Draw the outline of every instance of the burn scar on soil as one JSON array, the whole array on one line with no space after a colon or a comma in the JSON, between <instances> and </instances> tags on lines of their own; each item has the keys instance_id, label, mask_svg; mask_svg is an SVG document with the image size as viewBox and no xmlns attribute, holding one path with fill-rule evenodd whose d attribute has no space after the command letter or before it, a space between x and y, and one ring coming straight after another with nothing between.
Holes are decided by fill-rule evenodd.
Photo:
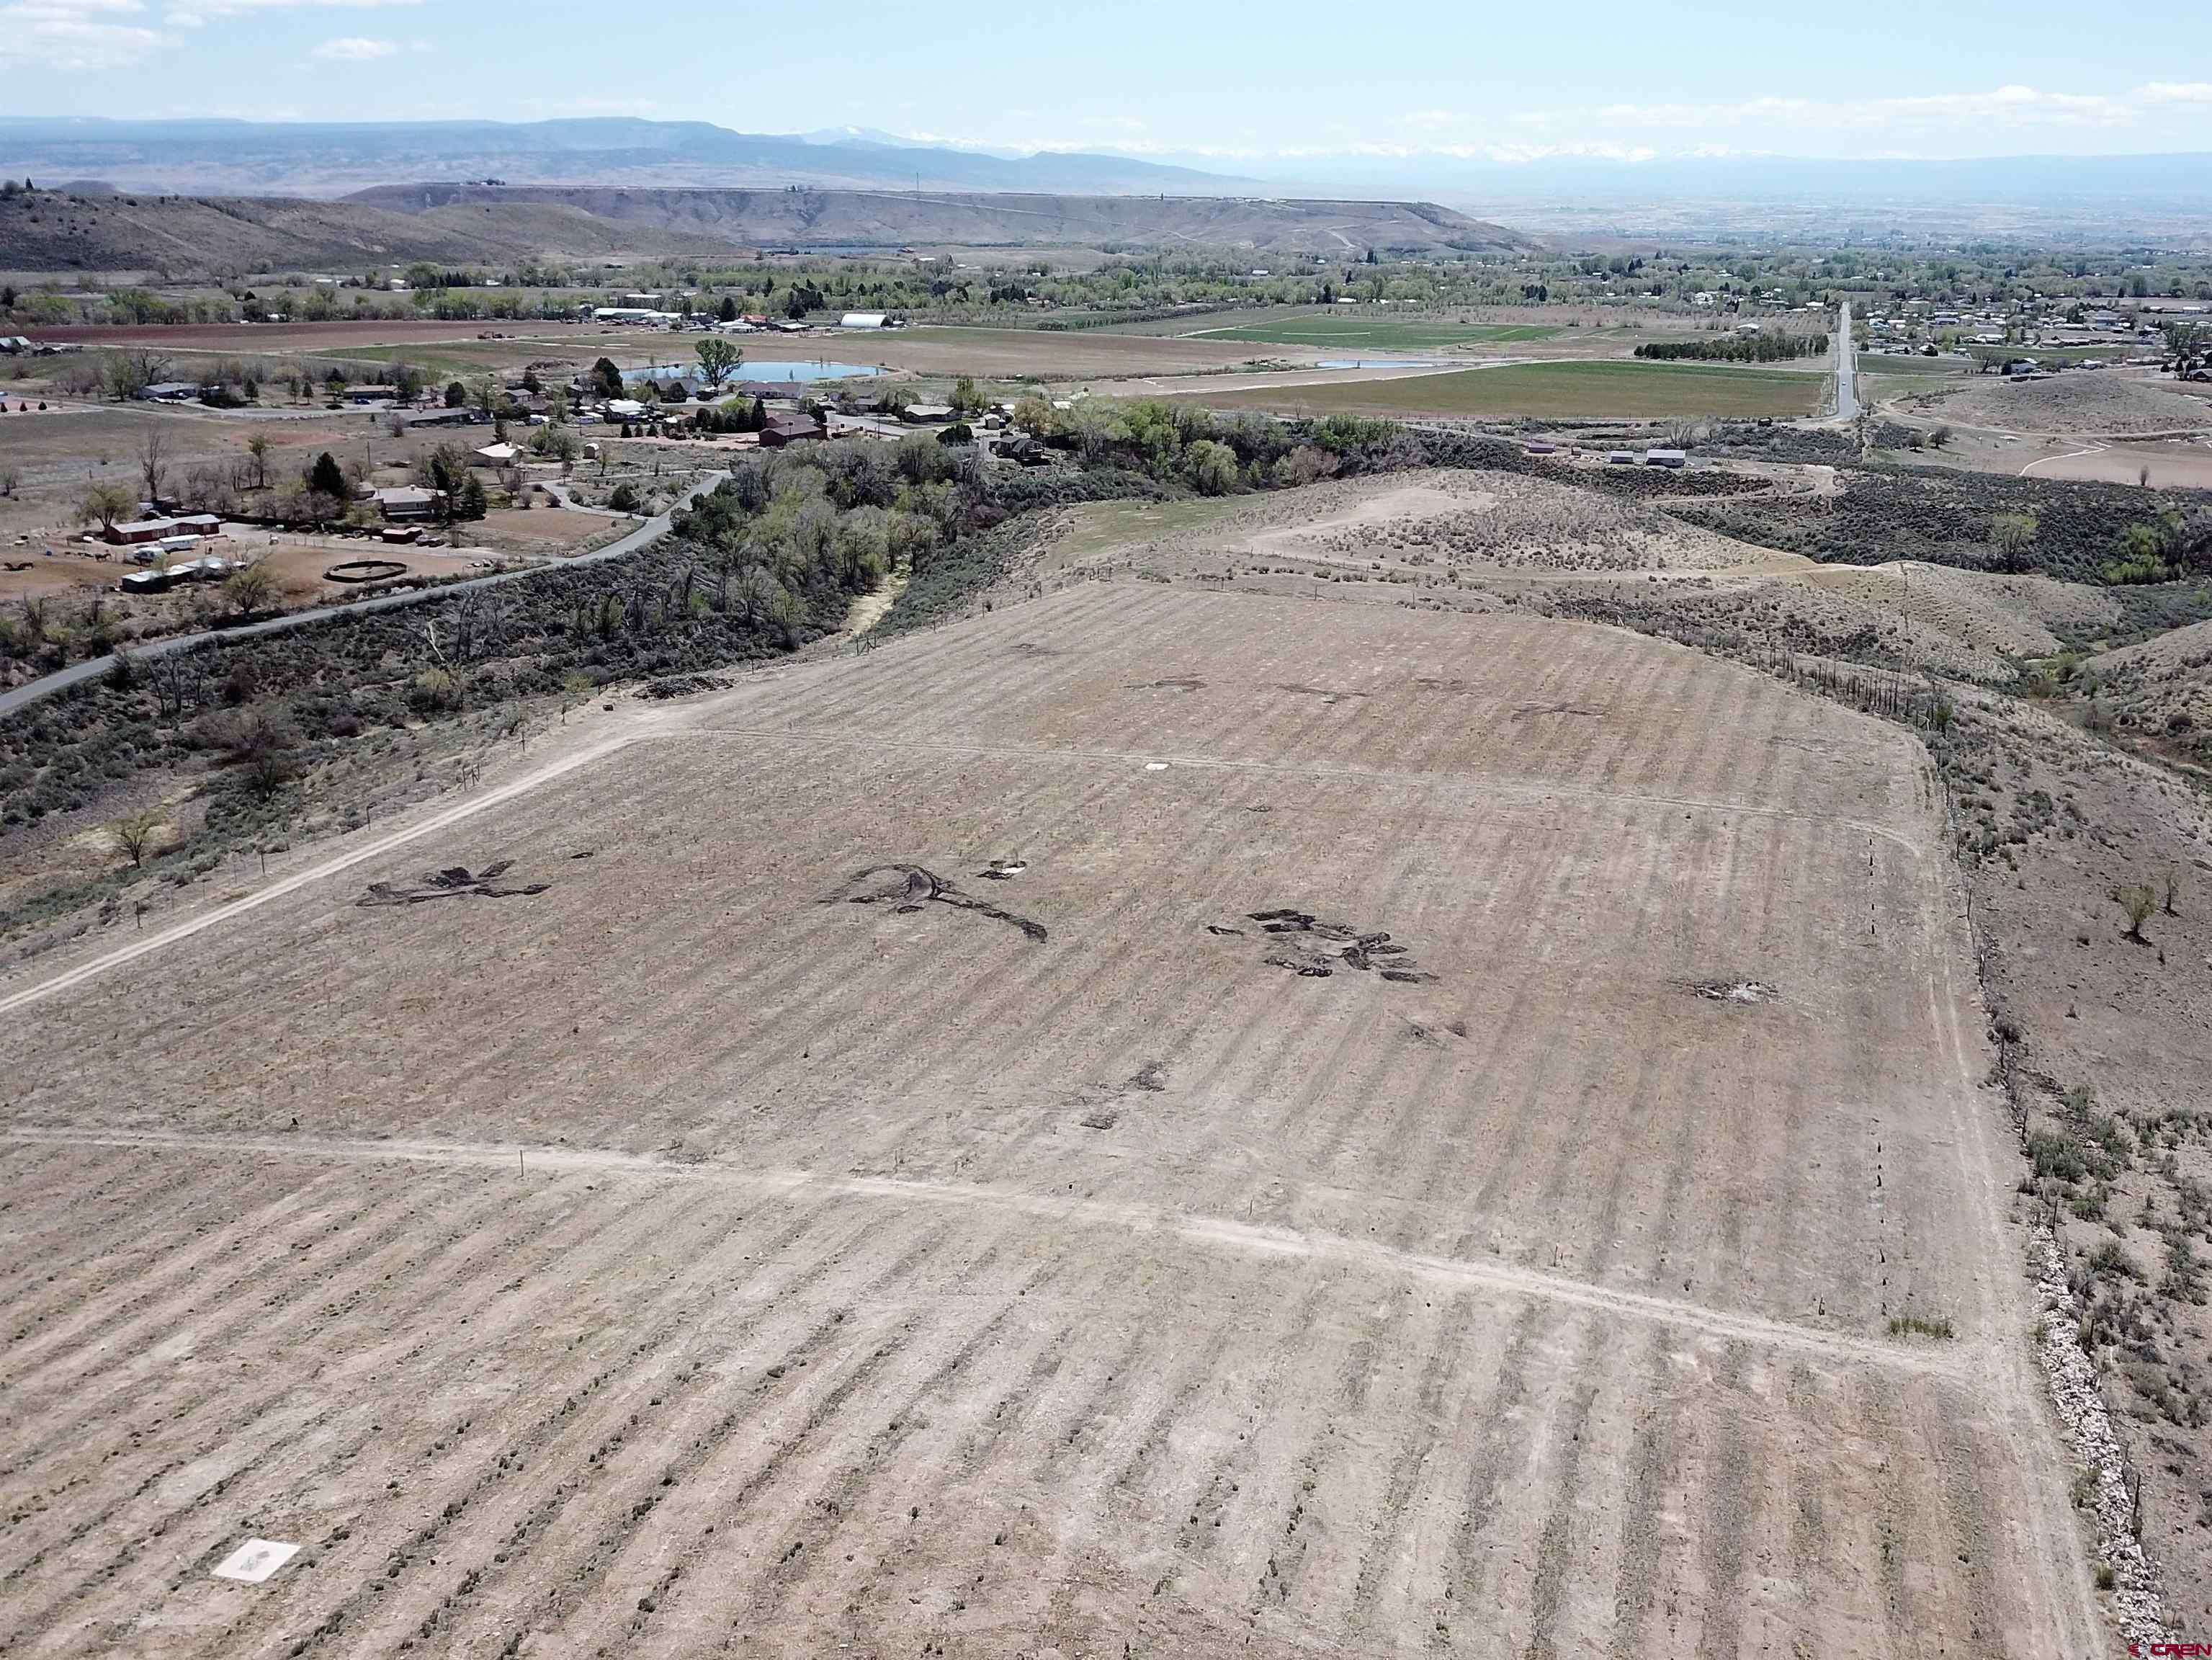
<instances>
[{"instance_id":1,"label":"burn scar on soil","mask_svg":"<svg viewBox=\"0 0 2212 1660\"><path fill-rule=\"evenodd\" d=\"M919 865L892 863L867 867L855 873L836 891L823 897L820 903L891 904L896 912L908 914L920 911L925 904L933 903L969 911L1009 924L1034 942L1045 942L1048 933L1043 925L964 893Z\"/></svg>"},{"instance_id":2,"label":"burn scar on soil","mask_svg":"<svg viewBox=\"0 0 2212 1660\"><path fill-rule=\"evenodd\" d=\"M1081 1128L1100 1132L1115 1128L1122 1116L1121 1098L1134 1093L1159 1093L1168 1087L1168 1073L1164 1061L1150 1061L1111 1093L1094 1086L1087 1086L1076 1096L1075 1103L1087 1109L1079 1121Z\"/></svg>"},{"instance_id":3,"label":"burn scar on soil","mask_svg":"<svg viewBox=\"0 0 2212 1660\"><path fill-rule=\"evenodd\" d=\"M472 874L467 867L457 866L427 873L416 885L397 885L381 881L369 884L356 904L365 908L395 907L467 896L496 898L533 896L548 891L550 884L540 882L519 886L500 885L497 880L510 868L511 861L501 860Z\"/></svg>"},{"instance_id":4,"label":"burn scar on soil","mask_svg":"<svg viewBox=\"0 0 2212 1660\"><path fill-rule=\"evenodd\" d=\"M1754 979L1734 979L1724 978L1689 982L1687 988L1700 999L1740 1005L1754 1005L1779 1000L1780 992L1774 984Z\"/></svg>"},{"instance_id":5,"label":"burn scar on soil","mask_svg":"<svg viewBox=\"0 0 2212 1660\"><path fill-rule=\"evenodd\" d=\"M1407 946L1395 941L1387 931L1367 931L1322 920L1291 907L1248 913L1250 921L1261 924L1261 932L1276 939L1262 962L1305 977L1328 977L1340 971L1374 972L1389 982L1420 984L1436 979L1434 975L1421 970ZM1208 924L1211 932L1225 932Z\"/></svg>"}]
</instances>

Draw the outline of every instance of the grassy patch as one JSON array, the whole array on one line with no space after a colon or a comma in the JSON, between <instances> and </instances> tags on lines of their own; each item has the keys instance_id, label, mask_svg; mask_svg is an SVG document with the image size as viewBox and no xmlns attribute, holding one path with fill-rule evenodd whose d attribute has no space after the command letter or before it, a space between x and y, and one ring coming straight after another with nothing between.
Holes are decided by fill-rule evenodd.
<instances>
[{"instance_id":1,"label":"grassy patch","mask_svg":"<svg viewBox=\"0 0 2212 1660\"><path fill-rule=\"evenodd\" d=\"M1364 307L1356 312L1305 313L1250 325L1198 331L1203 337L1364 351L1398 351L1436 349L1465 344L1527 343L1551 338L1560 331L1556 327L1535 325L1468 325L1432 319L1384 315Z\"/></svg>"},{"instance_id":2,"label":"grassy patch","mask_svg":"<svg viewBox=\"0 0 2212 1660\"><path fill-rule=\"evenodd\" d=\"M1058 558L1073 562L1187 529L1199 528L1225 520L1249 506L1249 498L1226 497L1174 502L1117 502L1087 504L1075 509L1072 526L1051 544Z\"/></svg>"},{"instance_id":3,"label":"grassy patch","mask_svg":"<svg viewBox=\"0 0 2212 1660\"><path fill-rule=\"evenodd\" d=\"M1910 1311L1890 1317L1887 1325L1891 1336L1921 1336L1946 1340L1952 1339L1955 1335L1954 1322L1948 1316L1929 1316Z\"/></svg>"},{"instance_id":4,"label":"grassy patch","mask_svg":"<svg viewBox=\"0 0 2212 1660\"><path fill-rule=\"evenodd\" d=\"M1356 381L1223 394L1207 400L1218 405L1267 408L1316 414L1343 412L1383 417L1589 418L1645 418L1674 417L1800 417L1813 413L1827 380L1819 374L1718 366L1626 362L1571 362L1512 365L1374 381Z\"/></svg>"}]
</instances>

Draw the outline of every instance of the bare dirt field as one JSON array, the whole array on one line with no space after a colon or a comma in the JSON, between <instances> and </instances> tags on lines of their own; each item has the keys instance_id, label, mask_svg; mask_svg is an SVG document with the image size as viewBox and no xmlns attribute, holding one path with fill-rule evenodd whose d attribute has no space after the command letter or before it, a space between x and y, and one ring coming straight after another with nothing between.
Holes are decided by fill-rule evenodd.
<instances>
[{"instance_id":1,"label":"bare dirt field","mask_svg":"<svg viewBox=\"0 0 2212 1660\"><path fill-rule=\"evenodd\" d=\"M1946 419L2025 433L2120 435L2198 430L2212 426L2212 401L2180 391L2172 380L2101 372L2069 372L2047 380L2008 381L1994 377L1978 376L1925 408Z\"/></svg>"},{"instance_id":2,"label":"bare dirt field","mask_svg":"<svg viewBox=\"0 0 2212 1660\"><path fill-rule=\"evenodd\" d=\"M1073 510L1039 571L1047 574L1115 564L1189 572L1203 569L1253 577L1283 575L1432 585L1479 574L1540 573L1555 575L1633 571L1810 569L1808 559L1744 544L1641 508L1553 482L1496 472L1437 470L1412 479L1384 477L1321 485L1296 495L1167 503L1097 503Z\"/></svg>"},{"instance_id":3,"label":"bare dirt field","mask_svg":"<svg viewBox=\"0 0 2212 1660\"><path fill-rule=\"evenodd\" d=\"M2075 448L2021 464L2018 470L2022 476L2133 483L2145 478L2152 487L2212 490L2212 449L2199 444L2168 443L2164 444L2099 445Z\"/></svg>"},{"instance_id":4,"label":"bare dirt field","mask_svg":"<svg viewBox=\"0 0 2212 1660\"><path fill-rule=\"evenodd\" d=\"M1307 362L1322 355L1312 349L1213 339L1174 339L1086 331L927 327L889 332L826 331L802 335L758 334L736 337L748 357L758 362L850 361L924 374L1065 379L1193 372L1232 367L1262 358ZM611 331L591 324L401 321L179 326L143 329L86 326L40 331L40 338L72 339L90 347L148 344L174 351L203 350L260 355L394 357L402 354L439 368L514 367L551 356L574 357L583 368L602 353L623 364L690 360L699 335L635 329ZM391 350L409 345L432 349L408 355ZM488 327L504 337L481 340Z\"/></svg>"},{"instance_id":5,"label":"bare dirt field","mask_svg":"<svg viewBox=\"0 0 2212 1660\"><path fill-rule=\"evenodd\" d=\"M381 542L245 530L203 544L207 552L234 562L264 563L278 581L280 600L289 606L357 593L359 587L326 580L322 573L337 562L369 557L402 563L412 575L476 575L477 563L471 556ZM122 574L142 569L112 549L106 560L79 543L58 548L53 555L0 560L0 604L28 594L63 594L90 587L107 592L112 608L124 617L151 622L167 617L179 623L198 597L199 608L222 610L221 596L208 590L179 589L162 595L126 597L112 593ZM579 515L545 514L544 518L564 520L592 532L604 528L605 521Z\"/></svg>"},{"instance_id":6,"label":"bare dirt field","mask_svg":"<svg viewBox=\"0 0 2212 1660\"><path fill-rule=\"evenodd\" d=\"M1341 386L1236 392L1217 401L1228 407L1252 407L1305 414L1342 412L1395 418L1433 417L1641 418L1674 416L1805 417L1815 412L1825 381L1816 371L1668 362L1567 361L1504 363L1494 367Z\"/></svg>"},{"instance_id":7,"label":"bare dirt field","mask_svg":"<svg viewBox=\"0 0 2212 1660\"><path fill-rule=\"evenodd\" d=\"M90 325L46 326L34 331L37 341L73 344L93 349L126 345L149 345L172 350L253 353L312 353L361 345L474 340L486 331L544 333L560 330L556 324L504 325L483 321L398 319L265 324L151 325L144 326Z\"/></svg>"},{"instance_id":8,"label":"bare dirt field","mask_svg":"<svg viewBox=\"0 0 2212 1660\"><path fill-rule=\"evenodd\" d=\"M2104 590L2044 577L1971 571L1914 561L1895 561L1877 567L1839 566L1814 567L1802 579L1824 591L1851 598L1876 611L1914 619L1983 649L2016 655L2041 657L2060 650L2059 629L2074 635L2092 633L2118 622L2118 608Z\"/></svg>"},{"instance_id":9,"label":"bare dirt field","mask_svg":"<svg viewBox=\"0 0 2212 1660\"><path fill-rule=\"evenodd\" d=\"M1487 471L1436 471L1408 479L1372 478L1317 486L1294 495L1170 503L1089 503L1064 512L1031 562L999 596L1117 574L1266 592L1478 611L1514 603L1545 604L1570 588L1605 588L1627 594L1657 583L1684 605L1694 599L1726 613L1731 628L1760 637L1771 654L1820 649L1820 643L1874 638L1920 670L2000 685L2015 678L2014 656L2057 650L2057 629L2090 635L2118 618L2109 596L2076 584L1895 561L1875 566L1830 565L1716 534L1662 514L1548 480Z\"/></svg>"},{"instance_id":10,"label":"bare dirt field","mask_svg":"<svg viewBox=\"0 0 2212 1660\"><path fill-rule=\"evenodd\" d=\"M100 935L0 987L0 1199L14 1252L0 1276L0 1640L22 1656L633 1655L1644 1654L2088 1653L2104 1642L2028 1334L2008 1144L1931 769L1905 733L1686 649L1583 624L1095 583L868 651L755 676L726 695L603 721L538 772L360 841L177 935ZM263 1586L210 1577L248 1535L304 1548Z\"/></svg>"}]
</instances>

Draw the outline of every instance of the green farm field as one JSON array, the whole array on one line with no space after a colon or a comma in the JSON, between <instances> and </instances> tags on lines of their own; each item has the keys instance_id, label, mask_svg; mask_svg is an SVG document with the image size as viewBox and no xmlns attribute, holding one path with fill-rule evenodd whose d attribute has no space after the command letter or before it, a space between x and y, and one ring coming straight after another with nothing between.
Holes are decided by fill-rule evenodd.
<instances>
[{"instance_id":1,"label":"green farm field","mask_svg":"<svg viewBox=\"0 0 2212 1660\"><path fill-rule=\"evenodd\" d=\"M1814 413L1827 380L1820 374L1728 367L1627 362L1568 362L1515 364L1383 380L1349 381L1224 393L1206 400L1219 406L1270 409L1297 414L1349 413L1378 417L1505 417L1627 418L1685 416L1799 417Z\"/></svg>"},{"instance_id":2,"label":"green farm field","mask_svg":"<svg viewBox=\"0 0 2212 1660\"><path fill-rule=\"evenodd\" d=\"M1468 325L1436 319L1380 315L1364 308L1355 313L1316 312L1245 325L1198 331L1201 338L1308 346L1326 349L1407 350L1437 349L1473 344L1530 343L1552 338L1560 330L1548 325L1503 324Z\"/></svg>"}]
</instances>

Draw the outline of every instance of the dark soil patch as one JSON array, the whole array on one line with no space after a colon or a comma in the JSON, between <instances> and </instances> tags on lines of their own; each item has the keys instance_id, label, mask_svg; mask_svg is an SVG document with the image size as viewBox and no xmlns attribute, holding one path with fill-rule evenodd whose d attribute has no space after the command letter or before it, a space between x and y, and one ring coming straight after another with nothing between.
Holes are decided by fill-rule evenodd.
<instances>
[{"instance_id":1,"label":"dark soil patch","mask_svg":"<svg viewBox=\"0 0 2212 1660\"><path fill-rule=\"evenodd\" d=\"M963 892L931 872L917 865L892 863L871 866L856 873L839 891L823 897L820 903L890 904L898 914L912 914L933 903L967 910L1009 924L1034 942L1042 943L1048 937L1045 926Z\"/></svg>"}]
</instances>

